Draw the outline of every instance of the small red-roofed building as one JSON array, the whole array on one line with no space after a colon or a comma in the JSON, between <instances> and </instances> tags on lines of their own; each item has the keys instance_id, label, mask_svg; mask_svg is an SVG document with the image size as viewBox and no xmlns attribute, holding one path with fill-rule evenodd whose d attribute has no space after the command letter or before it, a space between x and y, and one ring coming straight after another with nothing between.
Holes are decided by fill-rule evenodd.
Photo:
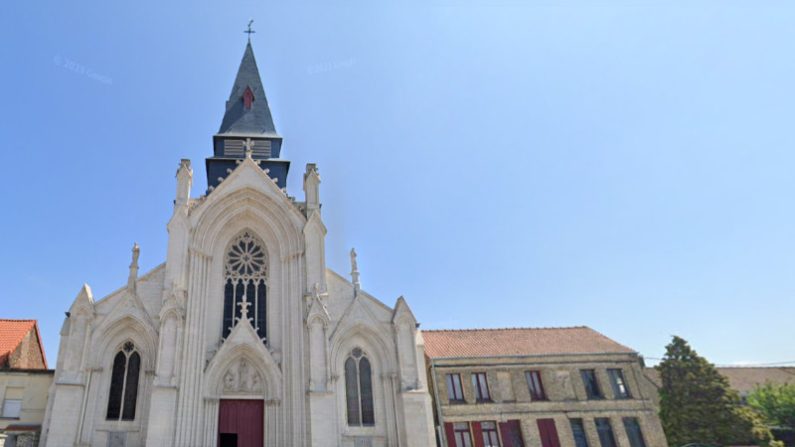
<instances>
[{"instance_id":1,"label":"small red-roofed building","mask_svg":"<svg viewBox=\"0 0 795 447\"><path fill-rule=\"evenodd\" d=\"M666 447L667 443L658 417L656 389L643 373L643 361L637 352L588 327L528 328L437 330L422 331L439 446L456 447L563 447Z\"/></svg>"},{"instance_id":2,"label":"small red-roofed building","mask_svg":"<svg viewBox=\"0 0 795 447\"><path fill-rule=\"evenodd\" d=\"M48 390L52 382L54 371L47 369L47 362L36 320L20 320L0 319L0 447L34 447L38 445L40 431L46 408Z\"/></svg>"},{"instance_id":3,"label":"small red-roofed building","mask_svg":"<svg viewBox=\"0 0 795 447\"><path fill-rule=\"evenodd\" d=\"M0 319L0 369L47 369L47 363L38 328L35 320L20 320Z\"/></svg>"}]
</instances>

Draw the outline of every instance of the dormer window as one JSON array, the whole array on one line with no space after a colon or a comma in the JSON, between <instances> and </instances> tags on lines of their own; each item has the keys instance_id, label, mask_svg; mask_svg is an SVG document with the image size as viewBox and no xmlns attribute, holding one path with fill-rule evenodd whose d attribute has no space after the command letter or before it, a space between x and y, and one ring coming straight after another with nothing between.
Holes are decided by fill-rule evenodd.
<instances>
[{"instance_id":1,"label":"dormer window","mask_svg":"<svg viewBox=\"0 0 795 447\"><path fill-rule=\"evenodd\" d=\"M244 108L245 110L249 110L252 108L253 102L255 99L253 93L253 92L249 86L247 86L243 94L243 102Z\"/></svg>"}]
</instances>

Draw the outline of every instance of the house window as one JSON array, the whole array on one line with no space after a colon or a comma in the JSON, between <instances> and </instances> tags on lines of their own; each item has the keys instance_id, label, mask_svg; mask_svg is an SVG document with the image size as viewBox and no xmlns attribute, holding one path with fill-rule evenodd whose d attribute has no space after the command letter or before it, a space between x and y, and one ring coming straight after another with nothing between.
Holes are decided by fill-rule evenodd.
<instances>
[{"instance_id":1,"label":"house window","mask_svg":"<svg viewBox=\"0 0 795 447\"><path fill-rule=\"evenodd\" d=\"M497 427L495 422L482 422L481 427L483 442L483 447L500 447L497 431Z\"/></svg>"},{"instance_id":2,"label":"house window","mask_svg":"<svg viewBox=\"0 0 795 447\"><path fill-rule=\"evenodd\" d=\"M540 371L527 371L525 374L528 385L531 398L534 401L543 401L547 399L542 383L541 375Z\"/></svg>"},{"instance_id":3,"label":"house window","mask_svg":"<svg viewBox=\"0 0 795 447\"><path fill-rule=\"evenodd\" d=\"M623 373L622 369L608 369L607 371L609 376L612 388L616 399L628 399L632 397L627 386Z\"/></svg>"},{"instance_id":4,"label":"house window","mask_svg":"<svg viewBox=\"0 0 795 447\"><path fill-rule=\"evenodd\" d=\"M595 370L591 369L581 370L581 375L585 387L586 393L588 399L602 399L603 397L597 378Z\"/></svg>"},{"instance_id":5,"label":"house window","mask_svg":"<svg viewBox=\"0 0 795 447\"><path fill-rule=\"evenodd\" d=\"M448 398L451 403L459 403L464 402L464 399L460 374L447 374L446 379Z\"/></svg>"},{"instance_id":6,"label":"house window","mask_svg":"<svg viewBox=\"0 0 795 447\"><path fill-rule=\"evenodd\" d=\"M623 421L627 435L629 439L631 447L646 447L646 444L644 440L638 419L633 417L625 417Z\"/></svg>"},{"instance_id":7,"label":"house window","mask_svg":"<svg viewBox=\"0 0 795 447\"><path fill-rule=\"evenodd\" d=\"M247 307L248 316L260 339L264 342L266 338L266 303L268 268L268 258L264 248L264 244L250 232L246 231L235 239L227 252L225 262L225 281L222 337L226 338L242 316L242 306Z\"/></svg>"},{"instance_id":8,"label":"house window","mask_svg":"<svg viewBox=\"0 0 795 447\"><path fill-rule=\"evenodd\" d=\"M473 387L475 391L475 397L477 402L486 402L491 401L488 386L486 373L472 373L472 381Z\"/></svg>"},{"instance_id":9,"label":"house window","mask_svg":"<svg viewBox=\"0 0 795 447\"><path fill-rule=\"evenodd\" d=\"M459 422L453 424L453 429L455 445L457 447L472 447L472 441L468 422Z\"/></svg>"},{"instance_id":10,"label":"house window","mask_svg":"<svg viewBox=\"0 0 795 447\"><path fill-rule=\"evenodd\" d=\"M110 420L134 420L135 416L141 359L133 343L128 340L114 358L112 367L110 388L106 418Z\"/></svg>"},{"instance_id":11,"label":"house window","mask_svg":"<svg viewBox=\"0 0 795 447\"><path fill-rule=\"evenodd\" d=\"M354 348L344 365L345 373L347 416L349 426L374 426L374 409L372 379L371 363L360 348Z\"/></svg>"},{"instance_id":12,"label":"house window","mask_svg":"<svg viewBox=\"0 0 795 447\"><path fill-rule=\"evenodd\" d=\"M18 419L20 416L22 403L22 399L5 399L3 403L2 412L2 418L9 418Z\"/></svg>"},{"instance_id":13,"label":"house window","mask_svg":"<svg viewBox=\"0 0 795 447\"><path fill-rule=\"evenodd\" d=\"M589 447L583 421L582 419L577 418L575 419L570 419L570 424L573 436L575 443L575 447Z\"/></svg>"},{"instance_id":14,"label":"house window","mask_svg":"<svg viewBox=\"0 0 795 447\"><path fill-rule=\"evenodd\" d=\"M499 424L503 447L524 447L524 444L519 420L509 420Z\"/></svg>"},{"instance_id":15,"label":"house window","mask_svg":"<svg viewBox=\"0 0 795 447\"><path fill-rule=\"evenodd\" d=\"M610 421L608 418L596 418L595 422L600 443L600 447L617 447L617 445Z\"/></svg>"}]
</instances>

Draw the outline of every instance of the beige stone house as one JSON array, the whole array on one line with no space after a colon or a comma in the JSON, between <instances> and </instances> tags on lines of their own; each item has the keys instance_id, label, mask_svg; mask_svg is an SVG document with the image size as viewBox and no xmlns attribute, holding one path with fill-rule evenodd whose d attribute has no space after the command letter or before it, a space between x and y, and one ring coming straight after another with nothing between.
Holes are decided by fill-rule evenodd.
<instances>
[{"instance_id":1,"label":"beige stone house","mask_svg":"<svg viewBox=\"0 0 795 447\"><path fill-rule=\"evenodd\" d=\"M564 446L589 447L667 447L656 407L656 389L644 374L642 360L636 352L587 327L565 328L527 328L423 331L430 389L432 393L438 443L448 447L555 447Z\"/></svg>"},{"instance_id":2,"label":"beige stone house","mask_svg":"<svg viewBox=\"0 0 795 447\"><path fill-rule=\"evenodd\" d=\"M37 445L47 402L47 392L53 380L53 371L48 369L37 325L35 320L9 320L1 319L0 324L0 447L28 447Z\"/></svg>"}]
</instances>

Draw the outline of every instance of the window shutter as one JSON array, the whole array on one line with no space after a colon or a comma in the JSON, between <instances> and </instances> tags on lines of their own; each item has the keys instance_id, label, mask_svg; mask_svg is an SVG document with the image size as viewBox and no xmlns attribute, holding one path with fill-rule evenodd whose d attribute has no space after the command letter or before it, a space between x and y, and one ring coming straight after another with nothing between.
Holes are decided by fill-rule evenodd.
<instances>
[{"instance_id":1,"label":"window shutter","mask_svg":"<svg viewBox=\"0 0 795 447\"><path fill-rule=\"evenodd\" d=\"M483 436L480 422L472 422L471 425L473 438L475 447L484 447Z\"/></svg>"},{"instance_id":2,"label":"window shutter","mask_svg":"<svg viewBox=\"0 0 795 447\"><path fill-rule=\"evenodd\" d=\"M556 430L555 423L553 419L538 419L537 423L539 430L541 439L542 447L560 447L560 443L558 435Z\"/></svg>"},{"instance_id":3,"label":"window shutter","mask_svg":"<svg viewBox=\"0 0 795 447\"><path fill-rule=\"evenodd\" d=\"M445 434L447 442L447 446L450 447L457 447L455 441L455 435L453 427L453 423L448 422L444 424L445 426Z\"/></svg>"}]
</instances>

